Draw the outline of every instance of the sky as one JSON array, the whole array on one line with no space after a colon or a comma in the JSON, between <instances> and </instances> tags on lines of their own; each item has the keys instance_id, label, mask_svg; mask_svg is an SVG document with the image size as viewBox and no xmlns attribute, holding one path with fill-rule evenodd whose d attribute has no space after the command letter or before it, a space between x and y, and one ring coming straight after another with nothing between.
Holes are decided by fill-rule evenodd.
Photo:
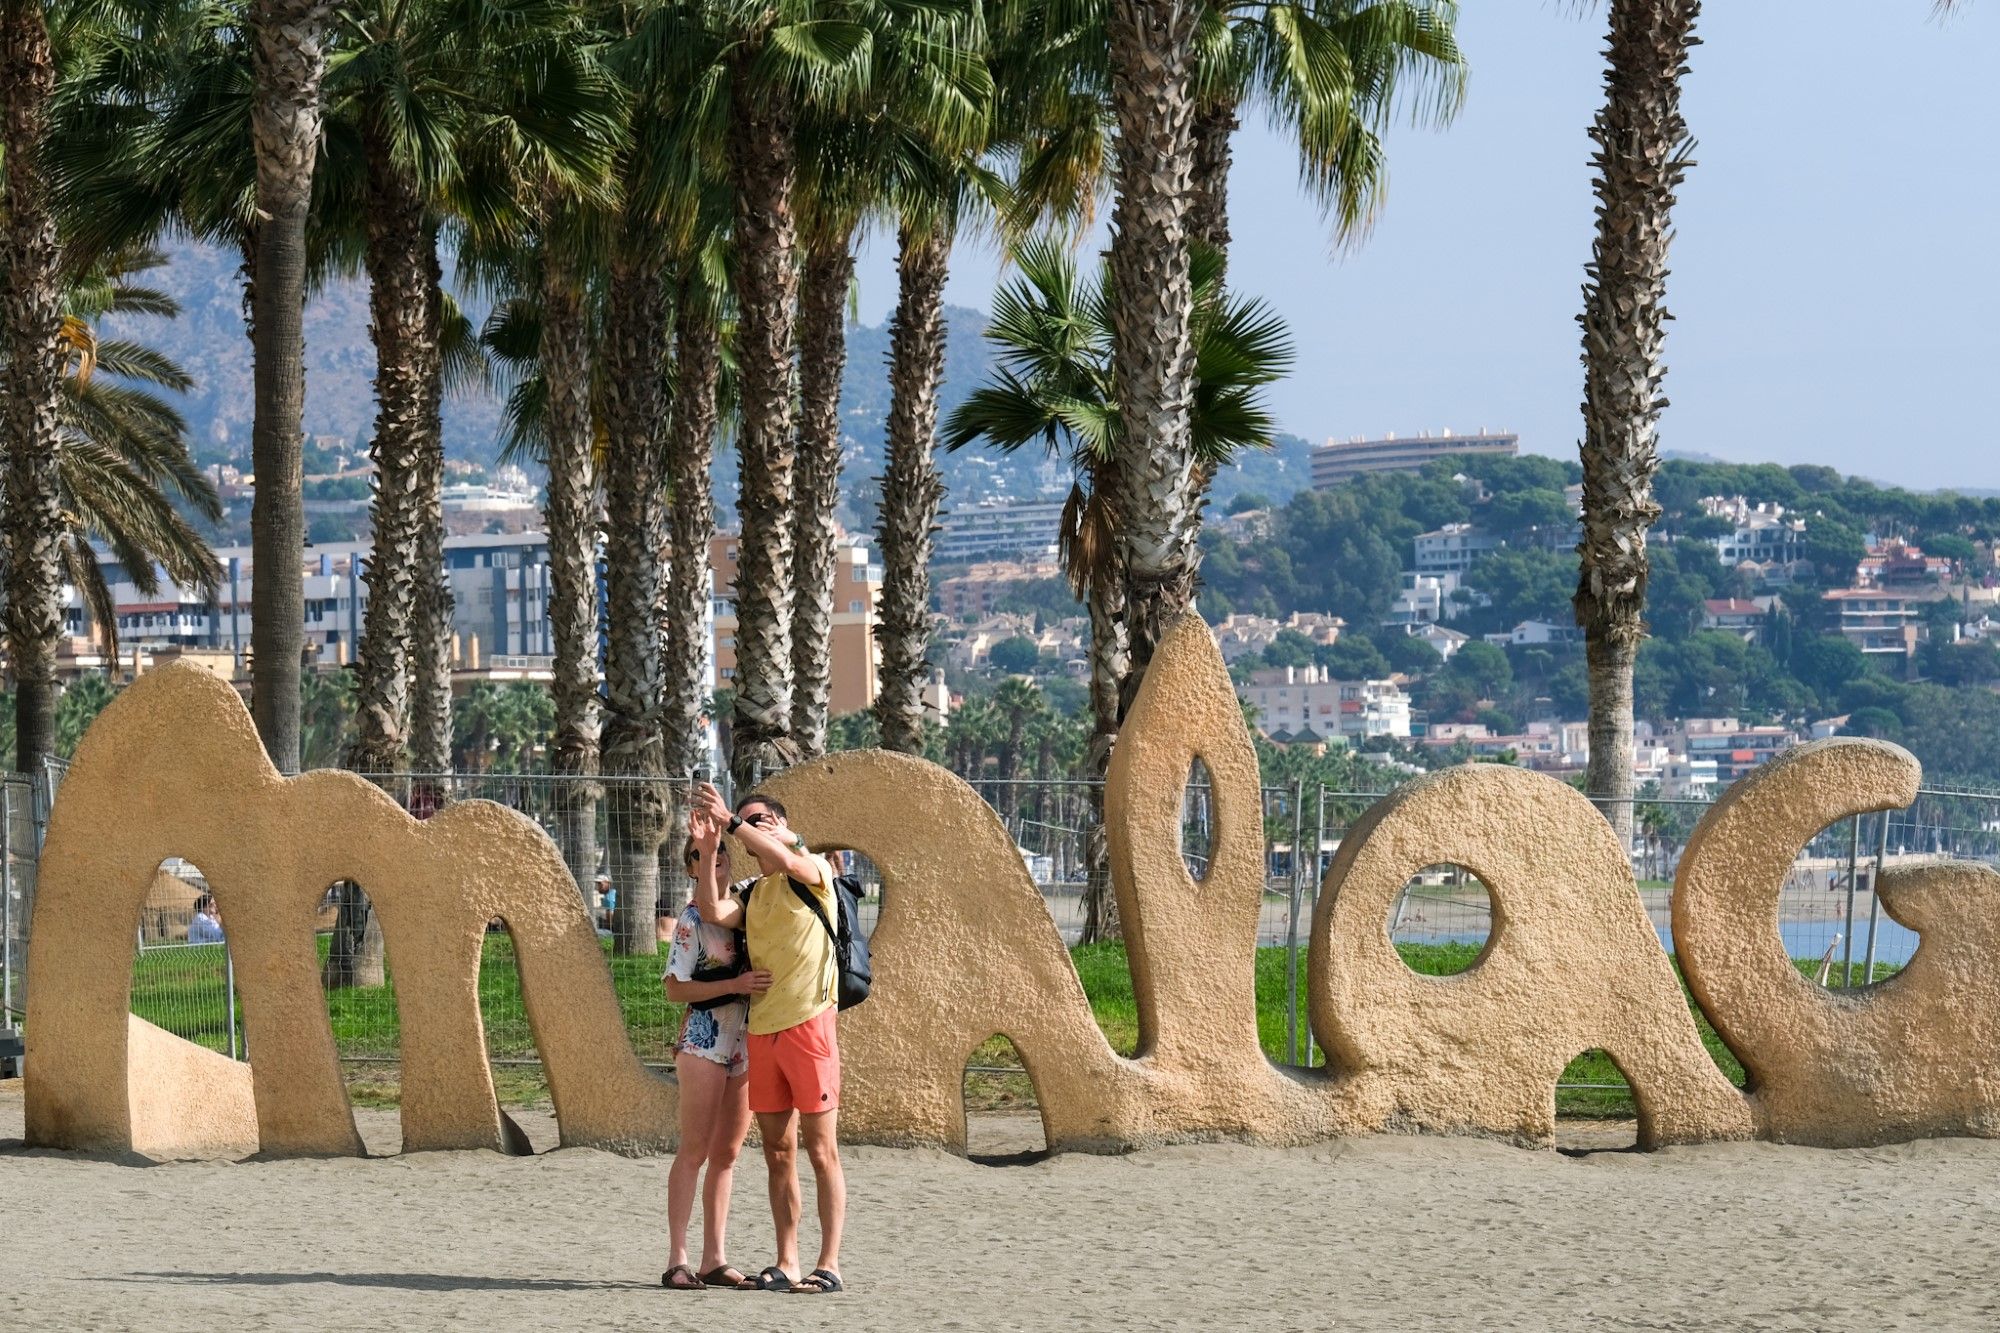
<instances>
[{"instance_id":1,"label":"sky","mask_svg":"<svg viewBox=\"0 0 2000 1333\"><path fill-rule=\"evenodd\" d=\"M2000 0L1978 0L1941 19L1926 0L1721 0L1704 7L1683 101L1697 160L1680 194L1668 286L1667 397L1660 447L1747 462L1817 463L1902 486L2000 488L1988 385L2000 380L2000 260L1992 243L2000 207L2000 120L1989 84L2000 55ZM1578 310L1593 221L1587 128L1601 97L1603 12L1567 0L1464 0L1459 32L1471 69L1466 107L1447 130L1393 129L1387 204L1364 246L1335 255L1317 211L1297 191L1294 154L1253 113L1238 136L1231 184L1232 286L1270 302L1290 324L1299 359L1270 399L1284 429L1312 440L1487 427L1518 432L1526 452L1573 456L1581 427ZM861 318L884 321L895 302L894 240L877 236L866 245L859 269ZM947 301L985 311L1003 267L993 248L966 245L956 255Z\"/></svg>"}]
</instances>

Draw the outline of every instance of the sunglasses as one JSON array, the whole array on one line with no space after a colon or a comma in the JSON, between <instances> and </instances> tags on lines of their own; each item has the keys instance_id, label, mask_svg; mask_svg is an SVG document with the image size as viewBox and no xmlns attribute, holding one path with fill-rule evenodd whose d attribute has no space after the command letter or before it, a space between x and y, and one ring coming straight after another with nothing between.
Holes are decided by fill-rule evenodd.
<instances>
[{"instance_id":1,"label":"sunglasses","mask_svg":"<svg viewBox=\"0 0 2000 1333\"><path fill-rule=\"evenodd\" d=\"M755 814L744 817L743 822L760 828L764 827L775 826L778 821L776 816L767 811L761 811Z\"/></svg>"}]
</instances>

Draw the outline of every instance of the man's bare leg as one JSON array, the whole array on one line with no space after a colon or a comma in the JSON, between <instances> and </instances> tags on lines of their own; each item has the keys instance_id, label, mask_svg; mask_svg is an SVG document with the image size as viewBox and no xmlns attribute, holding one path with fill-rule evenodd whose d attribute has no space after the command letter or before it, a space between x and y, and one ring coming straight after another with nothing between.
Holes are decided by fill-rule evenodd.
<instances>
[{"instance_id":1,"label":"man's bare leg","mask_svg":"<svg viewBox=\"0 0 2000 1333\"><path fill-rule=\"evenodd\" d=\"M844 1223L845 1201L844 1171L837 1148L837 1109L800 1116L800 1136L816 1177L817 1210L821 1229L821 1243L816 1267L839 1276L839 1254ZM797 1196L795 1192L794 1203L796 1219Z\"/></svg>"},{"instance_id":2,"label":"man's bare leg","mask_svg":"<svg viewBox=\"0 0 2000 1333\"><path fill-rule=\"evenodd\" d=\"M777 1254L775 1265L795 1282L800 1276L798 1233L802 1208L800 1186L796 1167L797 1145L797 1112L789 1110L779 1113L758 1113L756 1117L768 1174L768 1188L776 1238Z\"/></svg>"}]
</instances>

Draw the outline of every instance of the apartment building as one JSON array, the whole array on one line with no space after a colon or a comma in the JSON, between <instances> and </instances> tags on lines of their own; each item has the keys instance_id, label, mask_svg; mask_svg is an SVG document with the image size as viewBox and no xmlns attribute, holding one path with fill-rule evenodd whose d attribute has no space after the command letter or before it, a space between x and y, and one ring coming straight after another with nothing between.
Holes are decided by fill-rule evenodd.
<instances>
[{"instance_id":1,"label":"apartment building","mask_svg":"<svg viewBox=\"0 0 2000 1333\"><path fill-rule=\"evenodd\" d=\"M1482 455L1516 456L1519 452L1519 437L1515 433L1482 431L1474 433L1422 432L1414 436L1388 435L1374 439L1357 437L1344 441L1329 440L1311 453L1311 484L1317 489L1328 489L1372 472L1420 472L1432 462Z\"/></svg>"},{"instance_id":2,"label":"apartment building","mask_svg":"<svg viewBox=\"0 0 2000 1333\"><path fill-rule=\"evenodd\" d=\"M1256 727L1269 736L1290 735L1309 729L1320 738L1410 737L1411 731L1410 700L1397 683L1388 680L1348 681L1333 680L1325 667L1277 668L1252 673L1250 683L1239 688L1239 697L1252 708Z\"/></svg>"},{"instance_id":3,"label":"apartment building","mask_svg":"<svg viewBox=\"0 0 2000 1333\"><path fill-rule=\"evenodd\" d=\"M1910 592L1878 588L1832 589L1823 598L1838 609L1838 632L1866 655L1911 658L1924 637L1920 606L1923 599Z\"/></svg>"},{"instance_id":4,"label":"apartment building","mask_svg":"<svg viewBox=\"0 0 2000 1333\"><path fill-rule=\"evenodd\" d=\"M837 716L870 707L877 694L879 665L875 634L883 574L862 539L850 538L836 548L830 657L830 713ZM737 661L735 591L740 555L740 537L736 534L720 534L711 541L710 557L715 595L715 683L717 689L734 688Z\"/></svg>"},{"instance_id":5,"label":"apartment building","mask_svg":"<svg viewBox=\"0 0 2000 1333\"><path fill-rule=\"evenodd\" d=\"M945 514L933 544L932 563L939 566L967 565L995 561L1053 561L1057 555L1062 516L1067 504L1061 500L1016 502L990 501L957 506Z\"/></svg>"},{"instance_id":6,"label":"apartment building","mask_svg":"<svg viewBox=\"0 0 2000 1333\"><path fill-rule=\"evenodd\" d=\"M1415 572L1420 575L1463 575L1479 558L1498 549L1504 544L1500 538L1469 523L1452 523L1436 531L1419 534L1413 541Z\"/></svg>"}]
</instances>

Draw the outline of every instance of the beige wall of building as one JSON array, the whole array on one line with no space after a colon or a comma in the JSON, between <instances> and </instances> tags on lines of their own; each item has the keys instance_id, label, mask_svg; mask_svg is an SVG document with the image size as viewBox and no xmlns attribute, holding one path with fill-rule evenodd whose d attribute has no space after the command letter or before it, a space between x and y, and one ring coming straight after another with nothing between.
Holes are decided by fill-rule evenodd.
<instances>
[{"instance_id":1,"label":"beige wall of building","mask_svg":"<svg viewBox=\"0 0 2000 1333\"><path fill-rule=\"evenodd\" d=\"M865 546L845 545L836 552L830 673L830 713L837 716L870 707L877 693L878 665L875 638L876 613L881 589L881 567L870 563L870 552ZM711 541L710 557L715 595L724 601L716 610L716 689L735 687L737 621L733 609L740 548L738 534L720 534Z\"/></svg>"}]
</instances>

